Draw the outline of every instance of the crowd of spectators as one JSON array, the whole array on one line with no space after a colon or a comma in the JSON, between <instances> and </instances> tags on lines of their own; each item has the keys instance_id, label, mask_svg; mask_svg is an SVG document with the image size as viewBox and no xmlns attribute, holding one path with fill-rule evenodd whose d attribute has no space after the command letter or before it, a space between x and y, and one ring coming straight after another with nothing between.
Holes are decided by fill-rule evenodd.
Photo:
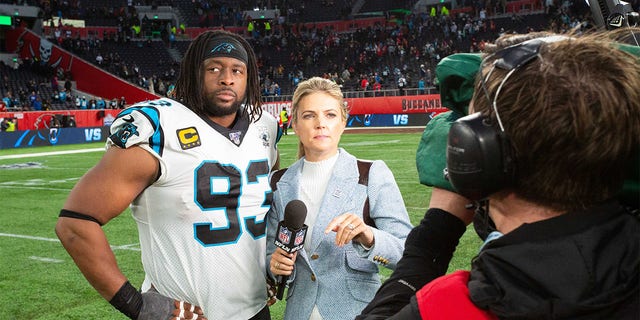
<instances>
[{"instance_id":1,"label":"crowd of spectators","mask_svg":"<svg viewBox=\"0 0 640 320\"><path fill-rule=\"evenodd\" d=\"M24 61L16 59L11 67L0 61L0 76L3 80L0 89L0 110L13 111L38 111L51 109L51 98L48 94L52 92L49 82L58 84L58 75L49 67L38 63L32 60Z\"/></svg>"},{"instance_id":2,"label":"crowd of spectators","mask_svg":"<svg viewBox=\"0 0 640 320\"><path fill-rule=\"evenodd\" d=\"M440 60L448 55L459 52L479 52L487 41L491 41L504 32L524 32L548 29L562 32L575 28L588 27L589 13L582 3L573 3L566 1L556 8L527 15L501 14L503 8L495 7L488 14L483 1L476 1L477 10L455 15L426 12L409 14L395 18L395 23L391 24L391 16L386 20L388 24L380 24L346 33L337 32L330 27L321 29L300 27L297 32L291 32L291 25L276 25L272 32L261 37L251 39L261 62L262 78L267 89L271 82L279 82L283 93L290 94L298 82L308 77L317 75L332 79L343 86L343 91L376 91L388 89L401 90L408 88L426 88L433 85L433 69Z\"/></svg>"},{"instance_id":3,"label":"crowd of spectators","mask_svg":"<svg viewBox=\"0 0 640 320\"><path fill-rule=\"evenodd\" d=\"M457 14L450 14L446 7L438 6L419 13L388 13L384 22L346 32L338 32L331 26L326 27L306 26L293 17L304 18L307 1L291 2L279 0L273 1L283 14L272 21L268 29L248 30L245 35L254 47L259 60L262 90L265 97L277 97L291 94L298 82L313 76L321 76L338 82L345 92L366 92L369 96L385 94L402 95L410 88L416 93L424 93L434 85L433 68L443 58L456 52L476 52L482 50L484 43L494 39L504 32L523 32L550 29L557 32L589 26L589 10L583 2L567 0L549 0L536 11L520 14L505 13L504 1L486 0L466 0L461 3L471 5L471 10ZM170 23L160 23L139 18L130 0L126 6L81 8L79 1L47 2L40 3L48 14L59 18L67 14L80 18L100 15L117 20L117 32L82 37L61 26L55 26L49 40L110 73L162 96L169 95L179 68L179 60L168 55L152 60L141 54L136 54L141 60L130 57L123 59L121 53L127 50L144 50L155 52L173 50L183 54L187 45L173 45L165 35L184 32L184 23L178 28ZM52 107L74 108L111 107L111 100L89 99L83 104L81 95L74 95L70 88L51 86L51 92L42 95L37 84L29 83L16 90L4 90L4 99L14 101L9 107L24 110L45 110ZM247 17L236 15L244 9L256 6L254 1L221 1L193 0L192 4L197 12L218 17L212 23L243 25ZM141 34L138 25L164 30L159 40ZM341 16L352 9L353 1L344 1ZM56 74L56 81L73 80L62 74ZM172 5L172 2L156 2L151 5ZM329 6L331 1L323 1L322 5ZM188 40L181 40L177 42L188 44Z\"/></svg>"},{"instance_id":4,"label":"crowd of spectators","mask_svg":"<svg viewBox=\"0 0 640 320\"><path fill-rule=\"evenodd\" d=\"M100 97L88 96L74 90L70 73L66 73L60 68L55 69L32 60L17 60L13 66L9 66L0 61L0 76L3 80L0 90L0 111L37 111L79 109L123 109L126 105L125 97L115 98L110 100Z\"/></svg>"}]
</instances>

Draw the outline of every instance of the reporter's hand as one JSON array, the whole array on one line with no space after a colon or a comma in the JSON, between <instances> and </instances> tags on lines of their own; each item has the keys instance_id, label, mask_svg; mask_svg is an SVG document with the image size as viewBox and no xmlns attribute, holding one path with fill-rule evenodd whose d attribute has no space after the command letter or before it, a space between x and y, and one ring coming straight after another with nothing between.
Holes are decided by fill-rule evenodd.
<instances>
[{"instance_id":1,"label":"reporter's hand","mask_svg":"<svg viewBox=\"0 0 640 320\"><path fill-rule=\"evenodd\" d=\"M337 246L341 247L352 241L358 242L367 247L372 247L375 241L373 232L371 229L359 216L352 213L344 213L332 219L325 229L324 233L327 234L332 231L337 233L336 234L335 242Z\"/></svg>"},{"instance_id":2,"label":"reporter's hand","mask_svg":"<svg viewBox=\"0 0 640 320\"><path fill-rule=\"evenodd\" d=\"M297 256L297 252L292 253L288 253L280 248L276 248L271 258L270 265L270 270L273 275L278 276L288 276L292 274L294 267L295 261Z\"/></svg>"}]
</instances>

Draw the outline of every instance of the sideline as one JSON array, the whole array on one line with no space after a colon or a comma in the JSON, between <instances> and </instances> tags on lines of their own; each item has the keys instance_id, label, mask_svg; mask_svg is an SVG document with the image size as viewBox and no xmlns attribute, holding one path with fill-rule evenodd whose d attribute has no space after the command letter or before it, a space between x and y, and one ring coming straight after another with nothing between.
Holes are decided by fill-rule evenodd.
<instances>
[{"instance_id":1,"label":"sideline","mask_svg":"<svg viewBox=\"0 0 640 320\"><path fill-rule=\"evenodd\" d=\"M359 133L357 134L364 133L416 133L420 132L420 133L424 131L425 126L398 126L394 127L346 127L344 133L346 134Z\"/></svg>"},{"instance_id":2,"label":"sideline","mask_svg":"<svg viewBox=\"0 0 640 320\"><path fill-rule=\"evenodd\" d=\"M50 238L34 236L15 234L4 233L0 233L0 237L17 238L31 240L43 241L52 242L60 242L60 240L56 238ZM116 246L117 245L109 245L114 250L140 251L138 242L133 244L128 244Z\"/></svg>"},{"instance_id":3,"label":"sideline","mask_svg":"<svg viewBox=\"0 0 640 320\"><path fill-rule=\"evenodd\" d=\"M82 149L78 150L56 151L48 152L34 153L22 154L14 155L0 156L0 160L11 159L25 158L34 157L47 156L54 155L69 154L84 153L102 151L106 149L104 148L100 148Z\"/></svg>"},{"instance_id":4,"label":"sideline","mask_svg":"<svg viewBox=\"0 0 640 320\"><path fill-rule=\"evenodd\" d=\"M344 133L413 133L422 132L424 129L424 127L346 127ZM67 154L84 153L101 151L105 151L104 147L98 148L74 150L60 151L48 152L34 153L14 155L0 156L0 160L25 158L55 155Z\"/></svg>"}]
</instances>

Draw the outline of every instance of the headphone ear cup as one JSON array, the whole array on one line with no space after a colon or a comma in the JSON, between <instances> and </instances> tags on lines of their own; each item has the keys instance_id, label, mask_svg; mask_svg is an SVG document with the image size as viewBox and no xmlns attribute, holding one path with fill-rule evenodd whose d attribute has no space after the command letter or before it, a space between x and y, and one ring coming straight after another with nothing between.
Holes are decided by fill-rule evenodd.
<instances>
[{"instance_id":1,"label":"headphone ear cup","mask_svg":"<svg viewBox=\"0 0 640 320\"><path fill-rule=\"evenodd\" d=\"M515 168L510 145L503 132L497 129L490 123L489 119L479 113L475 113L459 119L453 123L449 132L447 147L447 178L455 189L463 196L475 201L485 198L491 194L512 185Z\"/></svg>"}]
</instances>

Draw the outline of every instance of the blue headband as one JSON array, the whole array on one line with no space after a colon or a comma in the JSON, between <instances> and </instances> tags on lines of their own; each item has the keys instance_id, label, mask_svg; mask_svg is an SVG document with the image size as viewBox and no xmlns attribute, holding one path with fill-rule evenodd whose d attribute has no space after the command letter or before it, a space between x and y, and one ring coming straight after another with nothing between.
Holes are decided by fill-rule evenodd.
<instances>
[{"instance_id":1,"label":"blue headband","mask_svg":"<svg viewBox=\"0 0 640 320\"><path fill-rule=\"evenodd\" d=\"M248 55L246 51L242 45L239 41L233 38L224 36L211 39L208 43L206 47L208 51L205 54L204 59L215 57L229 57L237 59L248 65Z\"/></svg>"}]
</instances>

